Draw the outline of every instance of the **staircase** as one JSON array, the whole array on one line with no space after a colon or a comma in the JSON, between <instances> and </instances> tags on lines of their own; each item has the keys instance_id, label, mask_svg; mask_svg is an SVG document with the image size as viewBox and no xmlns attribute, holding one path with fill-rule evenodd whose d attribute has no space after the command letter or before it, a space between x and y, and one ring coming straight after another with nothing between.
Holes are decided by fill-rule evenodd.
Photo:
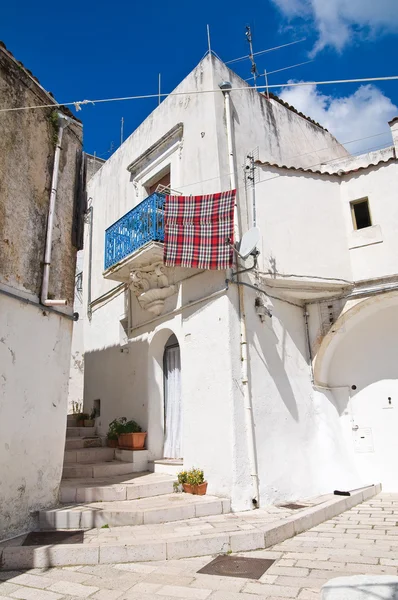
<instances>
[{"instance_id":1,"label":"staircase","mask_svg":"<svg viewBox=\"0 0 398 600\"><path fill-rule=\"evenodd\" d=\"M124 450L105 447L95 428L77 427L72 416L68 416L63 472L59 495L60 507L39 511L40 531L36 533L34 543L26 534L0 545L0 567L5 569L78 564L92 564L91 554L95 554L94 565L100 561L100 552L104 556L112 547L116 548L115 560L126 562L119 555L133 539L134 548L138 541L145 560L158 559L159 535L168 537L167 528L174 522L220 515L231 512L229 499L210 496L197 496L174 492L177 471L181 469L180 461L156 461L153 465L154 472L148 472L148 450ZM71 536L78 536L80 542L73 541ZM186 541L193 537L187 532Z\"/></svg>"}]
</instances>

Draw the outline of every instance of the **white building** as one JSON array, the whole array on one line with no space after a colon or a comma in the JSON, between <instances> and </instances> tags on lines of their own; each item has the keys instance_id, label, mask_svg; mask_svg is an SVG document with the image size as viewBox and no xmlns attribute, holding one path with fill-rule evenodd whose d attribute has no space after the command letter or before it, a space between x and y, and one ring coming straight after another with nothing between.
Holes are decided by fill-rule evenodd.
<instances>
[{"instance_id":1,"label":"white building","mask_svg":"<svg viewBox=\"0 0 398 600\"><path fill-rule=\"evenodd\" d=\"M105 435L110 421L119 415L135 419L148 431L147 446L154 470L196 466L204 469L211 493L230 497L235 510L383 481L386 489L398 489L394 468L395 403L398 399L396 378L397 278L396 262L398 213L393 197L397 174L396 147L354 159L328 132L275 97L268 98L246 84L215 57L207 56L139 127L91 179L87 193L92 203L91 227L85 229L84 304L89 300L91 320L85 320L85 409L100 405L99 430ZM169 269L162 265L162 233L147 229L159 195L152 195L160 183L183 195L211 193L238 187L238 236L253 226L253 174L257 222L260 232L258 267L240 277L245 286L233 284L231 272ZM131 230L139 231L140 243L132 247ZM250 171L249 153L253 156L255 171ZM396 121L391 124L397 145Z\"/></svg>"}]
</instances>

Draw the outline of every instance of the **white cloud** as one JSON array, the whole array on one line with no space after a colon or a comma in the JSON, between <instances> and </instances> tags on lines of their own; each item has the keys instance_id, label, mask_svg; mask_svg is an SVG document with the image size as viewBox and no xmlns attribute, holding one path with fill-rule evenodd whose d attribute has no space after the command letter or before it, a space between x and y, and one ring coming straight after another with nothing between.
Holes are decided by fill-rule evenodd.
<instances>
[{"instance_id":1,"label":"white cloud","mask_svg":"<svg viewBox=\"0 0 398 600\"><path fill-rule=\"evenodd\" d=\"M319 36L312 53L315 54L327 46L333 47L339 51L356 37L372 37L386 33L393 33L398 32L398 9L397 0L272 0L286 17L290 20L300 17L307 20L313 20L317 29Z\"/></svg>"},{"instance_id":2,"label":"white cloud","mask_svg":"<svg viewBox=\"0 0 398 600\"><path fill-rule=\"evenodd\" d=\"M388 121L398 114L398 107L376 87L372 85L364 85L358 88L352 95L337 98L324 94L314 85L286 88L280 96L285 101L326 128L341 142L346 142L385 132L387 134L345 145L350 153L365 152L371 148L392 143Z\"/></svg>"}]
</instances>

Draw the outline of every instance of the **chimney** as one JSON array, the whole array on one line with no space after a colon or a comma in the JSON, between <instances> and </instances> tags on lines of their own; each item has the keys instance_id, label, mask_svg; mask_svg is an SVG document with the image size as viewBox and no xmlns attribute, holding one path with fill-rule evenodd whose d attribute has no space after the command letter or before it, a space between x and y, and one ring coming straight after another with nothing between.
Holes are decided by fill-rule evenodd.
<instances>
[{"instance_id":1,"label":"chimney","mask_svg":"<svg viewBox=\"0 0 398 600\"><path fill-rule=\"evenodd\" d=\"M398 117L395 117L388 123L390 127L393 140L393 144L395 148L395 156L398 160Z\"/></svg>"}]
</instances>

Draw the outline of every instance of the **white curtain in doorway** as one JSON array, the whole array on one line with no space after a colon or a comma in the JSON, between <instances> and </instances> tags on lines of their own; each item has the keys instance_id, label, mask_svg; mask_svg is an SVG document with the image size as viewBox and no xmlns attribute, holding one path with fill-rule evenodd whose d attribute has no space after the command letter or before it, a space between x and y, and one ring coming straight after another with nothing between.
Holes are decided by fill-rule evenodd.
<instances>
[{"instance_id":1,"label":"white curtain in doorway","mask_svg":"<svg viewBox=\"0 0 398 600\"><path fill-rule=\"evenodd\" d=\"M182 458L182 445L181 441L182 435L182 417L181 394L181 378L180 355L180 348L177 346L166 348L165 355L165 431L164 454L165 458Z\"/></svg>"}]
</instances>

